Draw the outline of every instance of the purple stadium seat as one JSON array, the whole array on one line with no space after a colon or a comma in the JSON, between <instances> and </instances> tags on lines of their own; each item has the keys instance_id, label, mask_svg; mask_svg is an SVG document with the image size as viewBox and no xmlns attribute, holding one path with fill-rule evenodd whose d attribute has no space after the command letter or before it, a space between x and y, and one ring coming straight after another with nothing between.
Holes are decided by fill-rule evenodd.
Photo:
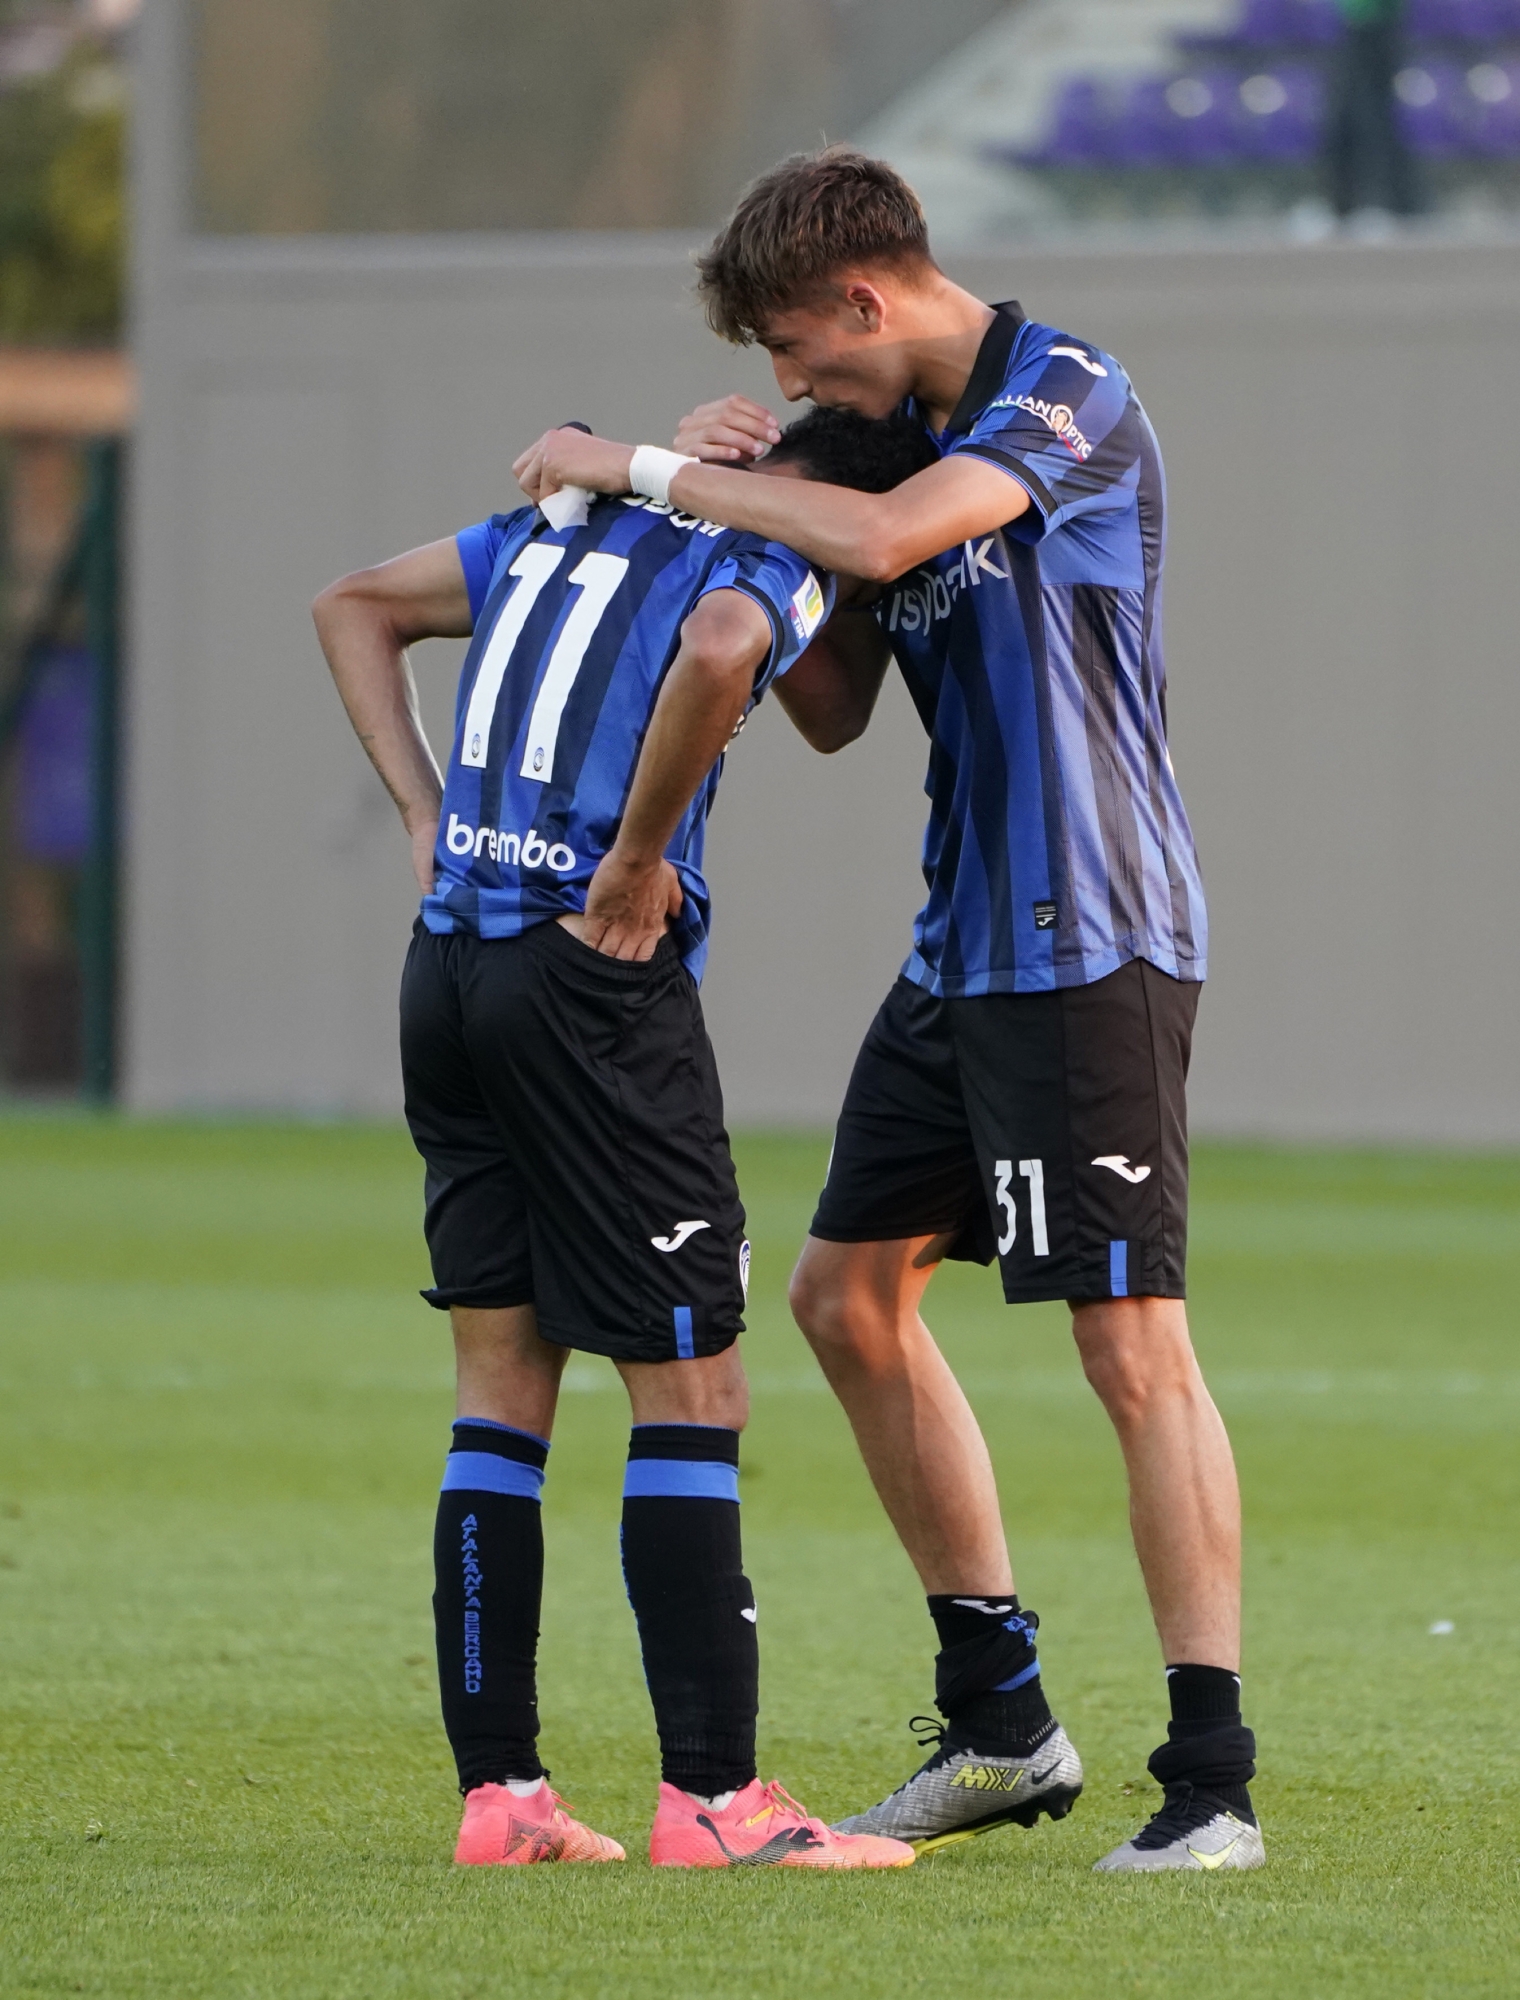
<instances>
[{"instance_id":1,"label":"purple stadium seat","mask_svg":"<svg viewBox=\"0 0 1520 2000\"><path fill-rule=\"evenodd\" d=\"M1131 87L1121 104L1115 130L1114 155L1126 164L1175 167L1203 166L1229 159L1235 151L1232 128L1236 81L1230 72L1198 71L1171 78L1145 78Z\"/></svg>"},{"instance_id":2,"label":"purple stadium seat","mask_svg":"<svg viewBox=\"0 0 1520 2000\"><path fill-rule=\"evenodd\" d=\"M1467 73L1464 82L1470 106L1469 116L1475 150L1493 157L1520 158L1520 59L1512 58L1502 63L1490 61L1474 65Z\"/></svg>"},{"instance_id":3,"label":"purple stadium seat","mask_svg":"<svg viewBox=\"0 0 1520 2000\"><path fill-rule=\"evenodd\" d=\"M994 148L995 156L1012 159L1017 163L1058 167L1092 167L1107 163L1111 156L1114 118L1108 94L1101 83L1091 77L1068 78L1057 95L1050 132L1038 148L1022 153L1007 148Z\"/></svg>"},{"instance_id":4,"label":"purple stadium seat","mask_svg":"<svg viewBox=\"0 0 1520 2000\"><path fill-rule=\"evenodd\" d=\"M1293 47L1322 45L1334 40L1339 32L1339 18L1332 0L1246 0L1236 40L1249 46Z\"/></svg>"},{"instance_id":5,"label":"purple stadium seat","mask_svg":"<svg viewBox=\"0 0 1520 2000\"><path fill-rule=\"evenodd\" d=\"M1312 158L1321 144L1325 106L1324 78L1316 65L1282 63L1242 79L1234 95L1233 126L1236 153L1242 158L1295 163Z\"/></svg>"},{"instance_id":6,"label":"purple stadium seat","mask_svg":"<svg viewBox=\"0 0 1520 2000\"><path fill-rule=\"evenodd\" d=\"M1410 0L1406 21L1407 32L1414 42L1432 41L1492 43L1520 34L1520 4L1515 0Z\"/></svg>"},{"instance_id":7,"label":"purple stadium seat","mask_svg":"<svg viewBox=\"0 0 1520 2000\"><path fill-rule=\"evenodd\" d=\"M1465 39L1476 42L1493 42L1513 34L1520 25L1512 0L1454 0L1459 35Z\"/></svg>"},{"instance_id":8,"label":"purple stadium seat","mask_svg":"<svg viewBox=\"0 0 1520 2000\"><path fill-rule=\"evenodd\" d=\"M1460 157L1473 150L1472 100L1467 89L1466 75L1461 65L1447 60L1422 59L1403 68L1396 80L1400 124L1410 148L1425 159Z\"/></svg>"},{"instance_id":9,"label":"purple stadium seat","mask_svg":"<svg viewBox=\"0 0 1520 2000\"><path fill-rule=\"evenodd\" d=\"M1409 0L1406 12L1406 32L1411 40L1418 42L1459 38L1462 32L1458 22L1458 0Z\"/></svg>"}]
</instances>

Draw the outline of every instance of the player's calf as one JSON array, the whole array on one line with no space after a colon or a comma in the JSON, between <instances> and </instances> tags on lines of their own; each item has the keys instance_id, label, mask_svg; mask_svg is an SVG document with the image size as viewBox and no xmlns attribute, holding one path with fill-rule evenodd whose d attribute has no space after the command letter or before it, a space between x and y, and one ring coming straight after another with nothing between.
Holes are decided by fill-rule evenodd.
<instances>
[{"instance_id":1,"label":"player's calf","mask_svg":"<svg viewBox=\"0 0 1520 2000\"><path fill-rule=\"evenodd\" d=\"M738 1431L711 1424L647 1423L632 1427L623 1506L622 1545L625 1585L635 1615L660 1744L664 1783L706 1798L740 1790L754 1781L759 1662L754 1594L743 1571L738 1480Z\"/></svg>"},{"instance_id":2,"label":"player's calf","mask_svg":"<svg viewBox=\"0 0 1520 2000\"><path fill-rule=\"evenodd\" d=\"M537 1753L536 1661L544 1562L540 1497L549 1449L547 1439L505 1424L471 1417L456 1420L439 1496L434 1545L435 1586L433 1600L441 1708L463 1795L513 1782L535 1784L547 1775Z\"/></svg>"}]
</instances>

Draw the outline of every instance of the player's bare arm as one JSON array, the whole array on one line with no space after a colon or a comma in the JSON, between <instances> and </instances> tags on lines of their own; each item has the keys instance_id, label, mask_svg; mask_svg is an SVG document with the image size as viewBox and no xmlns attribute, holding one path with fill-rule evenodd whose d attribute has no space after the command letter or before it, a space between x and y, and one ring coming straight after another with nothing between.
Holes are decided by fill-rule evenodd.
<instances>
[{"instance_id":1,"label":"player's bare arm","mask_svg":"<svg viewBox=\"0 0 1520 2000\"><path fill-rule=\"evenodd\" d=\"M378 566L349 574L326 587L313 603L313 616L324 653L353 728L399 811L411 839L414 873L425 894L434 884L434 848L444 781L421 726L408 646L427 637L469 637L473 624L465 578L453 538L416 549Z\"/></svg>"},{"instance_id":2,"label":"player's bare arm","mask_svg":"<svg viewBox=\"0 0 1520 2000\"><path fill-rule=\"evenodd\" d=\"M702 599L682 626L680 649L665 678L645 738L616 841L596 869L588 888L585 915L560 919L587 943L608 956L647 962L680 907L682 894L676 872L664 853L689 803L726 746L749 700L756 672L771 650L772 629L765 611L743 591L719 590Z\"/></svg>"},{"instance_id":3,"label":"player's bare arm","mask_svg":"<svg viewBox=\"0 0 1520 2000\"><path fill-rule=\"evenodd\" d=\"M887 641L868 603L854 602L838 607L788 674L775 683L774 695L789 719L812 748L824 754L833 754L858 739L869 725L891 657Z\"/></svg>"},{"instance_id":4,"label":"player's bare arm","mask_svg":"<svg viewBox=\"0 0 1520 2000\"><path fill-rule=\"evenodd\" d=\"M993 533L1024 514L1033 502L1019 481L987 461L957 455L919 472L888 493L870 494L813 482L760 480L734 468L697 463L682 466L669 483L669 499L686 512L786 544L822 567L885 583L963 541ZM513 463L523 491L535 500L568 484L608 493L631 491L631 446L577 433L556 431L545 434Z\"/></svg>"},{"instance_id":5,"label":"player's bare arm","mask_svg":"<svg viewBox=\"0 0 1520 2000\"><path fill-rule=\"evenodd\" d=\"M872 609L880 588L853 578L837 577L836 609L807 650L775 688L777 701L811 748L830 755L858 739L869 724L892 655ZM733 395L699 406L680 421L673 444L675 452L711 463L738 462L754 466L782 436L777 420L767 408L743 396Z\"/></svg>"}]
</instances>

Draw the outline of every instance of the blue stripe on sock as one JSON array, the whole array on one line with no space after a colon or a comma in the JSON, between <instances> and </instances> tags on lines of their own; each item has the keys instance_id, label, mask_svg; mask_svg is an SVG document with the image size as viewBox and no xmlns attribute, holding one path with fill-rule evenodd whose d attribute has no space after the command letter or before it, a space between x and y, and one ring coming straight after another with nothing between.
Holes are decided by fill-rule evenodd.
<instances>
[{"instance_id":1,"label":"blue stripe on sock","mask_svg":"<svg viewBox=\"0 0 1520 2000\"><path fill-rule=\"evenodd\" d=\"M1128 1296L1127 1269L1127 1241L1110 1241L1110 1283L1111 1295L1116 1298Z\"/></svg>"},{"instance_id":2,"label":"blue stripe on sock","mask_svg":"<svg viewBox=\"0 0 1520 2000\"><path fill-rule=\"evenodd\" d=\"M1041 1670L1037 1659L1015 1676L996 1686L993 1691L998 1692L1006 1692L1016 1690L1038 1676Z\"/></svg>"},{"instance_id":3,"label":"blue stripe on sock","mask_svg":"<svg viewBox=\"0 0 1520 2000\"><path fill-rule=\"evenodd\" d=\"M694 1359L693 1321L692 1308L685 1306L677 1306L673 1310L675 1336L678 1359Z\"/></svg>"},{"instance_id":4,"label":"blue stripe on sock","mask_svg":"<svg viewBox=\"0 0 1520 2000\"><path fill-rule=\"evenodd\" d=\"M544 1446L545 1450L550 1449L550 1440L523 1428L477 1417L461 1417L454 1420L453 1428L481 1428L524 1437Z\"/></svg>"},{"instance_id":5,"label":"blue stripe on sock","mask_svg":"<svg viewBox=\"0 0 1520 2000\"><path fill-rule=\"evenodd\" d=\"M625 1474L624 1497L672 1497L739 1502L737 1468L716 1462L645 1458L629 1460Z\"/></svg>"},{"instance_id":6,"label":"blue stripe on sock","mask_svg":"<svg viewBox=\"0 0 1520 2000\"><path fill-rule=\"evenodd\" d=\"M455 1452L447 1456L442 1482L442 1491L466 1490L496 1493L540 1500L545 1475L542 1469L498 1456L493 1453Z\"/></svg>"}]
</instances>

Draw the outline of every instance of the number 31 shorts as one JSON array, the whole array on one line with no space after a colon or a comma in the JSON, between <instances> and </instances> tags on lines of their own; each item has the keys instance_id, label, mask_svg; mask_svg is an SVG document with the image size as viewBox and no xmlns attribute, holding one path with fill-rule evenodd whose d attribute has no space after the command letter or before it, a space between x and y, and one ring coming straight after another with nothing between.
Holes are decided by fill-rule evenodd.
<instances>
[{"instance_id":1,"label":"number 31 shorts","mask_svg":"<svg viewBox=\"0 0 1520 2000\"><path fill-rule=\"evenodd\" d=\"M535 1307L539 1333L558 1344L627 1361L664 1362L710 1355L728 1347L742 1330L749 1251L712 1052L696 987L668 937L645 964L598 954L551 920L515 937L485 941L467 932L436 936L418 922L401 985L401 1044L407 1120L426 1167L426 1234L436 1285L423 1295L436 1307Z\"/></svg>"},{"instance_id":2,"label":"number 31 shorts","mask_svg":"<svg viewBox=\"0 0 1520 2000\"><path fill-rule=\"evenodd\" d=\"M900 977L878 1013L859 1054L838 1123L835 1145L811 1235L832 1242L863 1242L949 1233L948 1257L985 1264L997 1257L1008 1302L1185 1296L1188 1166L1185 1086L1200 986L1173 979L1145 961L1133 961L1092 984L1046 992L940 1000Z\"/></svg>"}]
</instances>

